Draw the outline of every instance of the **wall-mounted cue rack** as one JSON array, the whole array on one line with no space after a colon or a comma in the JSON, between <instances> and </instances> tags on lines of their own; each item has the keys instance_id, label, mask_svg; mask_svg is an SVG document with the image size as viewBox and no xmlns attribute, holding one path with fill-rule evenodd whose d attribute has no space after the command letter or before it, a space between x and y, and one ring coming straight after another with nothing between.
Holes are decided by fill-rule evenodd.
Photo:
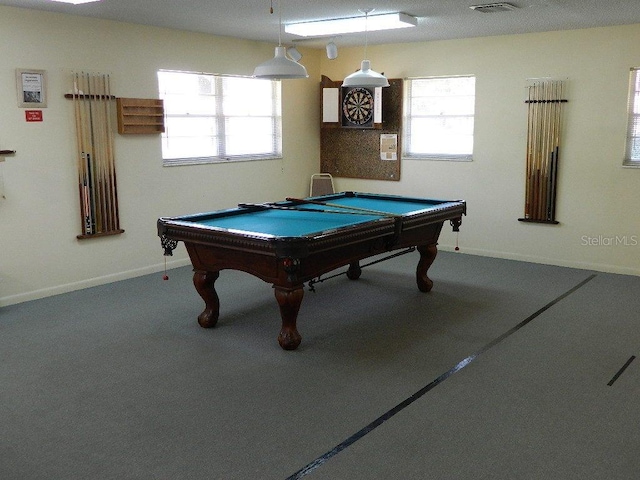
<instances>
[{"instance_id":1,"label":"wall-mounted cue rack","mask_svg":"<svg viewBox=\"0 0 640 480\"><path fill-rule=\"evenodd\" d=\"M78 240L118 234L125 232L120 228L114 150L114 97L110 92L110 75L97 75L85 73L73 73L73 93L64 96L73 100L74 106L77 142L77 160L79 189L81 234L77 235Z\"/></svg>"},{"instance_id":2,"label":"wall-mounted cue rack","mask_svg":"<svg viewBox=\"0 0 640 480\"><path fill-rule=\"evenodd\" d=\"M565 86L563 81L546 79L532 82L528 87L528 98L525 102L528 109L527 148L526 162L525 215L518 221L537 223L558 224L555 218L558 178L558 167L560 147L562 116L563 105L568 101L564 97Z\"/></svg>"}]
</instances>

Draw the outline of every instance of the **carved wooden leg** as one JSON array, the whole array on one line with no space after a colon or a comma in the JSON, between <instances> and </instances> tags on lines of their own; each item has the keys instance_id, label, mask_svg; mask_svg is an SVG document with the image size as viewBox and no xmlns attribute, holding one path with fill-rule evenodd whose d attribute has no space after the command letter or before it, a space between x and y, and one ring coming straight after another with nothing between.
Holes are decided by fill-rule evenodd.
<instances>
[{"instance_id":1,"label":"carved wooden leg","mask_svg":"<svg viewBox=\"0 0 640 480\"><path fill-rule=\"evenodd\" d=\"M429 268L435 259L437 254L437 248L435 243L430 245L418 245L417 248L420 254L420 259L417 266L416 275L417 284L420 291L425 292L429 292L433 286L433 281L428 277L427 273Z\"/></svg>"},{"instance_id":2,"label":"carved wooden leg","mask_svg":"<svg viewBox=\"0 0 640 480\"><path fill-rule=\"evenodd\" d=\"M296 328L296 322L299 309L303 298L304 292L303 287L292 290L285 289L275 286L275 296L279 305L282 321L282 326L278 337L278 341L281 347L286 350L295 350L301 342L301 337Z\"/></svg>"},{"instance_id":3,"label":"carved wooden leg","mask_svg":"<svg viewBox=\"0 0 640 480\"><path fill-rule=\"evenodd\" d=\"M210 328L216 325L219 315L219 298L215 289L214 283L219 278L219 272L215 272L194 270L193 282L197 291L205 302L205 309L198 317L198 323L205 328Z\"/></svg>"},{"instance_id":4,"label":"carved wooden leg","mask_svg":"<svg viewBox=\"0 0 640 480\"><path fill-rule=\"evenodd\" d=\"M362 270L360 266L358 261L355 261L350 264L346 274L349 279L354 280L358 279L361 276Z\"/></svg>"}]
</instances>

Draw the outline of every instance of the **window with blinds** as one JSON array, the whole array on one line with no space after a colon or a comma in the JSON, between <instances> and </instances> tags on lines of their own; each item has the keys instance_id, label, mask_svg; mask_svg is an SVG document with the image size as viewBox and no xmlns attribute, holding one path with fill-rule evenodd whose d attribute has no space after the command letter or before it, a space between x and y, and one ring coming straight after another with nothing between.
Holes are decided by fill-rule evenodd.
<instances>
[{"instance_id":1,"label":"window with blinds","mask_svg":"<svg viewBox=\"0 0 640 480\"><path fill-rule=\"evenodd\" d=\"M628 123L626 147L623 165L630 166L640 167L640 72L640 67L631 68L629 95L628 112Z\"/></svg>"},{"instance_id":2,"label":"window with blinds","mask_svg":"<svg viewBox=\"0 0 640 480\"><path fill-rule=\"evenodd\" d=\"M474 130L475 96L475 76L453 76L451 77L432 77L408 79L404 82L405 87L404 104L404 130L403 157L413 159L456 160L472 161Z\"/></svg>"},{"instance_id":3,"label":"window with blinds","mask_svg":"<svg viewBox=\"0 0 640 480\"><path fill-rule=\"evenodd\" d=\"M159 97L164 100L166 130L162 136L163 165L167 166L178 165L282 158L281 90L279 81L247 77L216 75L188 72L158 71Z\"/></svg>"}]
</instances>

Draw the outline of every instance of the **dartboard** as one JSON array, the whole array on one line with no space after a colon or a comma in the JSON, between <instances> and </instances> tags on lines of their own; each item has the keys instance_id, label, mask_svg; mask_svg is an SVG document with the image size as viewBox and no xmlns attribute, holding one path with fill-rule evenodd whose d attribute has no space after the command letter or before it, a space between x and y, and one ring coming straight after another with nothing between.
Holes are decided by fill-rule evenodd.
<instances>
[{"instance_id":1,"label":"dartboard","mask_svg":"<svg viewBox=\"0 0 640 480\"><path fill-rule=\"evenodd\" d=\"M374 99L372 94L367 88L361 87L354 87L344 92L342 106L344 119L347 126L365 126L372 123L374 104Z\"/></svg>"}]
</instances>

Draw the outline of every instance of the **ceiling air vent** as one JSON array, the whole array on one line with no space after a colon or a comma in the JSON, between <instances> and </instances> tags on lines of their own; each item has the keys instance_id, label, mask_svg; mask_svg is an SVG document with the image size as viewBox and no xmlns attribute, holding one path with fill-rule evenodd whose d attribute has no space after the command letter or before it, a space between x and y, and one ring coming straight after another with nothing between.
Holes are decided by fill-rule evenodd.
<instances>
[{"instance_id":1,"label":"ceiling air vent","mask_svg":"<svg viewBox=\"0 0 640 480\"><path fill-rule=\"evenodd\" d=\"M475 11L485 13L491 13L504 11L508 11L516 9L517 7L509 3L492 3L488 4L474 5L469 7Z\"/></svg>"}]
</instances>

